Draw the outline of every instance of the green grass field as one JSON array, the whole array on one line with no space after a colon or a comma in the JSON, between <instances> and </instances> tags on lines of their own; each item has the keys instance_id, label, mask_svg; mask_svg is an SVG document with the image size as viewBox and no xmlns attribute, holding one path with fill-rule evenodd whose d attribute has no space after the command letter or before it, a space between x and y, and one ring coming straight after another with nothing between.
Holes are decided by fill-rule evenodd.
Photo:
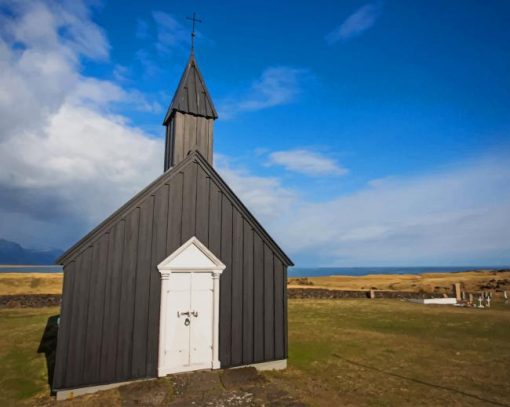
<instances>
[{"instance_id":1,"label":"green grass field","mask_svg":"<svg viewBox=\"0 0 510 407\"><path fill-rule=\"evenodd\" d=\"M289 359L291 368L283 374L286 383L292 386L312 405L328 406L335 397L344 405L499 405L510 405L510 306L502 304L489 310L468 309L446 306L427 306L395 300L298 300L289 302Z\"/></svg>"},{"instance_id":2,"label":"green grass field","mask_svg":"<svg viewBox=\"0 0 510 407\"><path fill-rule=\"evenodd\" d=\"M47 372L45 354L37 353L42 335L46 325L48 317L60 313L57 307L50 308L0 309L0 389L0 406L18 405L22 400L34 405L34 397L41 396L47 399L48 395Z\"/></svg>"},{"instance_id":3,"label":"green grass field","mask_svg":"<svg viewBox=\"0 0 510 407\"><path fill-rule=\"evenodd\" d=\"M426 306L395 300L289 300L289 370L266 374L270 380L312 406L357 405L393 406L398 405L446 405L471 406L510 405L510 305L499 304L490 310L465 309L441 306ZM59 312L56 308L39 309L0 309L0 316L0 386L0 406L25 404L38 405L49 402L44 354L36 353L48 317ZM85 405L96 405L100 399L96 398ZM109 392L109 400L120 400Z\"/></svg>"}]
</instances>

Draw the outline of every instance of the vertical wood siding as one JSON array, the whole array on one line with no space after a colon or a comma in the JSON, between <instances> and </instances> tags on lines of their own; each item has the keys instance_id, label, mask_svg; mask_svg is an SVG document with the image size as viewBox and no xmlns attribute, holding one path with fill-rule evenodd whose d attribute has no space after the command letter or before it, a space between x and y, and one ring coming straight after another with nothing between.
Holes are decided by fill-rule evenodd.
<instances>
[{"instance_id":1,"label":"vertical wood siding","mask_svg":"<svg viewBox=\"0 0 510 407\"><path fill-rule=\"evenodd\" d=\"M271 360L287 358L286 299L286 265L259 231L243 208L239 206L199 161L190 159L179 171L163 179L157 186L140 197L113 222L64 265L64 288L54 387L59 389L116 382L157 375L159 326L160 278L157 265L192 236L196 236L227 266L220 279L220 360L223 368Z\"/></svg>"},{"instance_id":2,"label":"vertical wood siding","mask_svg":"<svg viewBox=\"0 0 510 407\"><path fill-rule=\"evenodd\" d=\"M213 131L214 119L175 112L168 127L166 139L165 158L165 170L185 159L190 151L194 150L198 150L209 163L212 164L213 154Z\"/></svg>"}]
</instances>

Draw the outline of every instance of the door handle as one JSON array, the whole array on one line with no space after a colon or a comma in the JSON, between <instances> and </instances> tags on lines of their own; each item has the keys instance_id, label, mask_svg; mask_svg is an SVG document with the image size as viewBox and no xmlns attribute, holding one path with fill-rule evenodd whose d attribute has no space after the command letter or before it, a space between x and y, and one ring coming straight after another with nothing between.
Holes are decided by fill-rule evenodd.
<instances>
[{"instance_id":1,"label":"door handle","mask_svg":"<svg viewBox=\"0 0 510 407\"><path fill-rule=\"evenodd\" d=\"M178 311L177 314L178 318L179 317L182 315L188 316L188 317L190 316L190 312L189 311L183 312Z\"/></svg>"}]
</instances>

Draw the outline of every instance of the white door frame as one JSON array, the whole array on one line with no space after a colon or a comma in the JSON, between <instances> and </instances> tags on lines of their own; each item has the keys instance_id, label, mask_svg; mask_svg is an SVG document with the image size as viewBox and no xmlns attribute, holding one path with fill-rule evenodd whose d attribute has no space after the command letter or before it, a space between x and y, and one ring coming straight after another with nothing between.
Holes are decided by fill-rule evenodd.
<instances>
[{"instance_id":1,"label":"white door frame","mask_svg":"<svg viewBox=\"0 0 510 407\"><path fill-rule=\"evenodd\" d=\"M195 273L199 272L206 273L210 273L213 280L213 323L212 342L211 369L220 369L219 352L219 297L220 291L219 278L226 266L203 244L194 236L158 265L158 269L161 275L160 325L159 338L158 378L168 374L186 371L191 369L164 366L165 356L166 334L167 329L166 324L168 311L167 300L170 291L169 280L171 273Z\"/></svg>"}]
</instances>

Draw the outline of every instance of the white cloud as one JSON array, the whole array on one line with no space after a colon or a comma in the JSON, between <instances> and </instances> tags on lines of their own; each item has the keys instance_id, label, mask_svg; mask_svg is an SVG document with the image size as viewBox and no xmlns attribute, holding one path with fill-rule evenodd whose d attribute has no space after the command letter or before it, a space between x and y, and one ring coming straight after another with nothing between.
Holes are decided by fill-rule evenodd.
<instances>
[{"instance_id":1,"label":"white cloud","mask_svg":"<svg viewBox=\"0 0 510 407\"><path fill-rule=\"evenodd\" d=\"M297 198L297 194L292 190L283 186L280 180L275 177L262 177L251 174L247 169L238 166L234 166L226 156L216 153L214 158L215 162L215 167L235 193L242 197L243 202L257 217L263 224L271 222L283 215L287 207L295 202Z\"/></svg>"},{"instance_id":2,"label":"white cloud","mask_svg":"<svg viewBox=\"0 0 510 407\"><path fill-rule=\"evenodd\" d=\"M126 118L110 113L112 103L125 104L140 110L157 111L160 106L149 101L138 91L121 89L116 83L82 76L80 62L84 57L107 61L109 45L101 29L92 21L89 9L81 2L60 3L39 1L35 2L6 2L3 7L7 11L0 18L0 160L2 167L0 174L0 235L33 247L65 247L105 217L161 172L162 144L142 131L131 126Z\"/></svg>"},{"instance_id":3,"label":"white cloud","mask_svg":"<svg viewBox=\"0 0 510 407\"><path fill-rule=\"evenodd\" d=\"M81 77L77 83L73 92L68 95L67 101L72 104L83 105L105 108L112 104L116 104L123 105L134 108L135 110L154 113L160 113L162 109L161 105L156 101L149 101L144 94L136 90L125 90L121 87L111 81L99 80L95 78L89 78Z\"/></svg>"},{"instance_id":4,"label":"white cloud","mask_svg":"<svg viewBox=\"0 0 510 407\"><path fill-rule=\"evenodd\" d=\"M337 27L325 37L326 41L330 46L342 40L347 40L360 35L372 27L380 16L381 8L379 4L375 4L367 4L358 9L345 20Z\"/></svg>"},{"instance_id":5,"label":"white cloud","mask_svg":"<svg viewBox=\"0 0 510 407\"><path fill-rule=\"evenodd\" d=\"M279 151L273 152L269 154L267 164L283 166L287 171L291 171L311 176L326 176L330 175L335 176L339 176L347 174L348 170L335 161L335 160L317 152L304 149L295 149L293 150Z\"/></svg>"},{"instance_id":6,"label":"white cloud","mask_svg":"<svg viewBox=\"0 0 510 407\"><path fill-rule=\"evenodd\" d=\"M297 192L286 188L287 193L295 199L275 205L279 215L268 219L265 225L273 232L275 237L299 264L356 266L371 265L424 265L501 264L510 263L510 166L502 153L475 162L463 163L451 168L418 176L389 178L375 181L356 192L340 196L342 191L337 191L337 197L320 203L306 198L307 188L303 184L299 200ZM280 202L278 195L269 188L261 192L267 201ZM241 197L250 192L247 181L244 188L238 191ZM238 178L249 178L250 174L238 174ZM272 182L282 186L277 178L272 178Z\"/></svg>"},{"instance_id":7,"label":"white cloud","mask_svg":"<svg viewBox=\"0 0 510 407\"><path fill-rule=\"evenodd\" d=\"M231 118L242 112L256 111L280 105L284 105L293 102L297 97L301 91L302 83L306 72L302 69L283 66L278 66L265 69L259 78L252 83L248 90L221 102L220 105L220 115L222 119L226 119Z\"/></svg>"}]
</instances>

